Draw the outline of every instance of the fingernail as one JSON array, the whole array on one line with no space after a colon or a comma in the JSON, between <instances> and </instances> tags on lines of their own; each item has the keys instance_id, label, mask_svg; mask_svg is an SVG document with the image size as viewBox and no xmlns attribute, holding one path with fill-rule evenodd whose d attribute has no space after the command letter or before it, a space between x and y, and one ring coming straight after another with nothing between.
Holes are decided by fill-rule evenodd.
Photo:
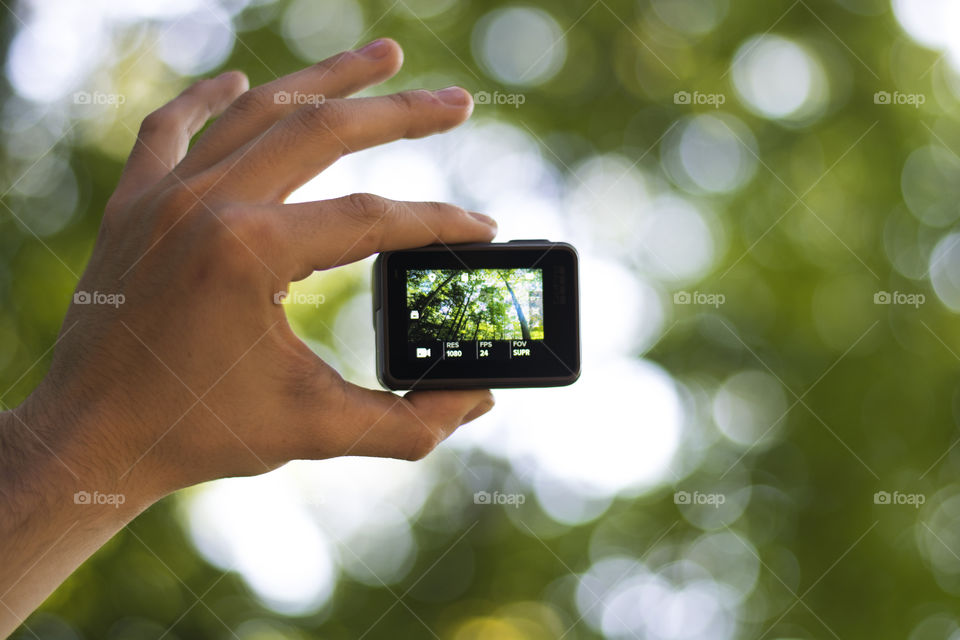
<instances>
[{"instance_id":1,"label":"fingernail","mask_svg":"<svg viewBox=\"0 0 960 640\"><path fill-rule=\"evenodd\" d=\"M378 39L371 42L360 49L356 52L370 59L376 59L384 57L389 52L390 48L388 42L384 39Z\"/></svg>"},{"instance_id":2,"label":"fingernail","mask_svg":"<svg viewBox=\"0 0 960 640\"><path fill-rule=\"evenodd\" d=\"M481 213L469 211L468 213L473 217L479 221L494 228L498 227L496 220L491 217Z\"/></svg>"},{"instance_id":3,"label":"fingernail","mask_svg":"<svg viewBox=\"0 0 960 640\"><path fill-rule=\"evenodd\" d=\"M451 106L464 106L470 103L471 99L469 95L463 88L452 86L447 88L434 92L435 96L444 103Z\"/></svg>"},{"instance_id":4,"label":"fingernail","mask_svg":"<svg viewBox=\"0 0 960 640\"><path fill-rule=\"evenodd\" d=\"M495 404L492 395L489 399L484 401L469 412L463 419L462 424L464 424L473 420L490 411Z\"/></svg>"}]
</instances>

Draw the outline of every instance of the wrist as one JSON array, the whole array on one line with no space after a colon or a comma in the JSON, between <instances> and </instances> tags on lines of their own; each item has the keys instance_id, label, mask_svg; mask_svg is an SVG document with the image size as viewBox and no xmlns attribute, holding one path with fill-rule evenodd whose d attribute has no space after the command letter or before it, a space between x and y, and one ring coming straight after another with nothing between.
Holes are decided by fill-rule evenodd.
<instances>
[{"instance_id":1,"label":"wrist","mask_svg":"<svg viewBox=\"0 0 960 640\"><path fill-rule=\"evenodd\" d=\"M98 419L98 412L94 406L73 406L62 397L51 399L41 386L22 405L0 414L0 489L21 517L48 517L55 513L68 519L101 523L119 529L162 496L139 483L143 475L129 472L128 456L122 455L123 447L109 433L106 422Z\"/></svg>"},{"instance_id":2,"label":"wrist","mask_svg":"<svg viewBox=\"0 0 960 640\"><path fill-rule=\"evenodd\" d=\"M0 637L4 637L26 618L54 588L149 504L97 458L88 455L89 448L82 444L89 433L75 417L68 417L62 405L38 404L33 397L15 409L0 413L0 588L5 606L0 610ZM97 445L96 450L108 450L105 445Z\"/></svg>"}]
</instances>

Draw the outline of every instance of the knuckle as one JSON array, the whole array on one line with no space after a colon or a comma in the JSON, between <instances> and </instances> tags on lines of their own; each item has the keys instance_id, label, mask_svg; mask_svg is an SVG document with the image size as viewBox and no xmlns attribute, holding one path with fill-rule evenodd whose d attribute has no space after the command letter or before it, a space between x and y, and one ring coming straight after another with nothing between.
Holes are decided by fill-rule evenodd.
<instances>
[{"instance_id":1,"label":"knuckle","mask_svg":"<svg viewBox=\"0 0 960 640\"><path fill-rule=\"evenodd\" d=\"M413 461L421 460L434 450L442 440L433 428L425 427L421 425L421 428L417 431L417 435L413 437L407 450L402 457L402 459Z\"/></svg>"},{"instance_id":2,"label":"knuckle","mask_svg":"<svg viewBox=\"0 0 960 640\"><path fill-rule=\"evenodd\" d=\"M212 78L204 78L193 83L182 92L178 98L178 100L187 99L191 99L204 96L214 85Z\"/></svg>"},{"instance_id":3,"label":"knuckle","mask_svg":"<svg viewBox=\"0 0 960 640\"><path fill-rule=\"evenodd\" d=\"M159 195L156 201L158 215L161 219L176 220L188 213L192 212L202 207L199 197L189 187L184 184L177 182L165 188Z\"/></svg>"},{"instance_id":4,"label":"knuckle","mask_svg":"<svg viewBox=\"0 0 960 640\"><path fill-rule=\"evenodd\" d=\"M139 136L141 138L159 133L162 134L168 133L178 125L179 121L179 117L177 112L173 107L173 102L148 114L143 120L140 127Z\"/></svg>"},{"instance_id":5,"label":"knuckle","mask_svg":"<svg viewBox=\"0 0 960 640\"><path fill-rule=\"evenodd\" d=\"M236 98L231 105L230 109L240 114L249 115L259 114L274 104L273 93L261 88L246 91Z\"/></svg>"},{"instance_id":6,"label":"knuckle","mask_svg":"<svg viewBox=\"0 0 960 640\"><path fill-rule=\"evenodd\" d=\"M297 109L293 114L294 130L298 132L306 131L310 135L328 143L333 142L340 146L342 143L334 132L345 125L347 117L343 109L336 102L326 101L321 104L306 105Z\"/></svg>"},{"instance_id":7,"label":"knuckle","mask_svg":"<svg viewBox=\"0 0 960 640\"><path fill-rule=\"evenodd\" d=\"M182 183L164 180L155 192L149 196L149 211L147 219L146 233L148 237L155 241L159 241L176 228L184 232L193 227L193 222L204 207L199 197Z\"/></svg>"},{"instance_id":8,"label":"knuckle","mask_svg":"<svg viewBox=\"0 0 960 640\"><path fill-rule=\"evenodd\" d=\"M225 209L205 216L198 216L192 226L195 230L195 234L201 237L207 262L217 272L227 274L232 278L239 277L246 273L252 273L251 268L257 260L253 256L259 253L258 248L263 241L263 237L256 235L268 233L264 224L255 216L229 209Z\"/></svg>"},{"instance_id":9,"label":"knuckle","mask_svg":"<svg viewBox=\"0 0 960 640\"><path fill-rule=\"evenodd\" d=\"M297 339L290 335L290 340L278 347L285 353L284 363L285 373L284 379L285 397L311 412L330 410L330 406L339 404L343 385L342 379L311 352L304 353L300 348L288 346Z\"/></svg>"},{"instance_id":10,"label":"knuckle","mask_svg":"<svg viewBox=\"0 0 960 640\"><path fill-rule=\"evenodd\" d=\"M260 211L239 207L241 208L228 208L216 214L221 224L216 225L222 228L220 235L228 238L232 238L234 243L238 241L250 247L268 245L274 240L276 232L276 217L265 215Z\"/></svg>"},{"instance_id":11,"label":"knuckle","mask_svg":"<svg viewBox=\"0 0 960 640\"><path fill-rule=\"evenodd\" d=\"M374 224L380 221L387 213L389 209L387 200L379 196L368 193L354 193L345 198L345 206L344 211L350 218L359 223L366 225Z\"/></svg>"},{"instance_id":12,"label":"knuckle","mask_svg":"<svg viewBox=\"0 0 960 640\"><path fill-rule=\"evenodd\" d=\"M421 101L420 99L426 92L422 90L416 90L414 91L406 91L393 94L390 97L395 106L404 110L415 110Z\"/></svg>"},{"instance_id":13,"label":"knuckle","mask_svg":"<svg viewBox=\"0 0 960 640\"><path fill-rule=\"evenodd\" d=\"M368 193L356 193L346 197L346 205L343 209L349 224L353 225L359 235L354 245L362 252L372 253L378 250L383 242L385 230L382 221L392 212L392 203L384 198Z\"/></svg>"}]
</instances>

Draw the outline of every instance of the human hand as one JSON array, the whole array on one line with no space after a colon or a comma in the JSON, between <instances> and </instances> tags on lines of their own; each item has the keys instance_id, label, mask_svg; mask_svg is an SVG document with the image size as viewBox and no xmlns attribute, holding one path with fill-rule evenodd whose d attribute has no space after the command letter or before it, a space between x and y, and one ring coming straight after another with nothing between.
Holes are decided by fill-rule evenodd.
<instances>
[{"instance_id":1,"label":"human hand","mask_svg":"<svg viewBox=\"0 0 960 640\"><path fill-rule=\"evenodd\" d=\"M403 61L399 45L384 38L252 90L238 71L201 81L146 118L118 186L107 207L91 260L77 292L123 295L123 304L74 304L69 308L49 376L29 400L35 412L55 414L45 437L75 441L102 484L118 486L144 504L180 487L219 477L262 473L293 459L356 455L420 459L457 427L490 409L494 400L488 391L413 392L402 397L349 384L307 348L292 332L274 295L314 271L346 264L384 250L493 239L496 226L491 219L442 203L397 203L364 193L328 201L283 205L287 195L345 154L401 138L423 137L449 129L469 118L473 101L464 89L405 92L382 97L343 99L347 95L395 75ZM223 112L188 152L188 142L210 117ZM305 105L288 96L318 96Z\"/></svg>"}]
</instances>

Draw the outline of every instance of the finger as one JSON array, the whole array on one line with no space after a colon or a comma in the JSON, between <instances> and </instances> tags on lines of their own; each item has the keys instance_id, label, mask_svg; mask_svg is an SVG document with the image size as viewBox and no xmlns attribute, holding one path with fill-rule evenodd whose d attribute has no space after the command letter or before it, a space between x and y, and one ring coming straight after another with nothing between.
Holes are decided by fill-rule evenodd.
<instances>
[{"instance_id":1,"label":"finger","mask_svg":"<svg viewBox=\"0 0 960 640\"><path fill-rule=\"evenodd\" d=\"M301 185L345 154L399 139L423 137L449 129L463 122L471 113L473 104L470 96L463 88L452 87L436 92L422 90L399 93L380 97L343 100L329 100L320 105L301 107L286 117L262 137L252 141L211 169L223 175L223 189L244 200L257 202L280 201Z\"/></svg>"},{"instance_id":2,"label":"finger","mask_svg":"<svg viewBox=\"0 0 960 640\"><path fill-rule=\"evenodd\" d=\"M150 187L171 171L185 155L191 138L210 118L218 115L239 95L246 90L248 83L246 76L240 72L230 71L211 79L200 80L183 91L179 96L145 118L140 128L137 139L120 179L113 198L121 201Z\"/></svg>"},{"instance_id":3,"label":"finger","mask_svg":"<svg viewBox=\"0 0 960 640\"><path fill-rule=\"evenodd\" d=\"M341 422L342 455L358 455L417 460L424 457L459 427L487 412L494 406L494 399L489 390L435 391L419 391L411 392L402 397L385 391L374 391L345 382L346 410Z\"/></svg>"},{"instance_id":4,"label":"finger","mask_svg":"<svg viewBox=\"0 0 960 640\"><path fill-rule=\"evenodd\" d=\"M398 43L384 37L357 50L344 52L304 69L248 91L238 98L195 144L181 165L182 171L188 174L208 168L268 129L282 118L304 105L347 96L392 77L402 65L403 53Z\"/></svg>"},{"instance_id":5,"label":"finger","mask_svg":"<svg viewBox=\"0 0 960 640\"><path fill-rule=\"evenodd\" d=\"M497 230L496 222L488 216L445 203L395 201L370 194L361 193L331 200L281 206L275 222L279 230L276 242L281 257L278 266L290 280L302 279L315 270L326 269L356 261L378 252L418 247L436 243L452 244L470 242L486 242L492 240Z\"/></svg>"}]
</instances>

